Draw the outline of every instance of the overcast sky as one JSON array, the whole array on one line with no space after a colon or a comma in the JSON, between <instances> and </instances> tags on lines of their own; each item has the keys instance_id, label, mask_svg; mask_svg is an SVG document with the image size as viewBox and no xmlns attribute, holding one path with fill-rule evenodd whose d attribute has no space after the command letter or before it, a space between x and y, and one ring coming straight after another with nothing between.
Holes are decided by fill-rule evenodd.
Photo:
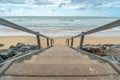
<instances>
[{"instance_id":1,"label":"overcast sky","mask_svg":"<svg viewBox=\"0 0 120 80\"><path fill-rule=\"evenodd\" d=\"M120 0L0 0L0 16L101 16L116 17L120 17Z\"/></svg>"}]
</instances>

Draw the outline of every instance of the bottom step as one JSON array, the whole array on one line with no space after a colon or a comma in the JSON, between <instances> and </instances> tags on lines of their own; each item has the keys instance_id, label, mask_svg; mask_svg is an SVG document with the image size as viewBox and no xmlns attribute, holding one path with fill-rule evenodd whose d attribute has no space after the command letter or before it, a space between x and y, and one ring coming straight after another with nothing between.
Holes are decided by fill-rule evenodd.
<instances>
[{"instance_id":1,"label":"bottom step","mask_svg":"<svg viewBox=\"0 0 120 80\"><path fill-rule=\"evenodd\" d=\"M5 73L5 75L16 76L32 76L30 75L39 76L44 76L46 75L51 76L55 75L57 76L61 75L59 76L64 75L65 77L65 75L69 76L73 75L71 76L83 76L88 75L86 76L91 76L96 75L94 76L103 75L101 76L108 75L117 75L117 72L111 68L108 64L82 64L84 65L76 64L61 64L63 65L59 64L27 64L23 63L19 64L15 63L17 64L14 63Z\"/></svg>"},{"instance_id":2,"label":"bottom step","mask_svg":"<svg viewBox=\"0 0 120 80\"><path fill-rule=\"evenodd\" d=\"M113 76L97 76L93 77L95 76L89 77L21 77L11 76L13 77L9 76L2 76L0 80L118 80L120 79Z\"/></svg>"}]
</instances>

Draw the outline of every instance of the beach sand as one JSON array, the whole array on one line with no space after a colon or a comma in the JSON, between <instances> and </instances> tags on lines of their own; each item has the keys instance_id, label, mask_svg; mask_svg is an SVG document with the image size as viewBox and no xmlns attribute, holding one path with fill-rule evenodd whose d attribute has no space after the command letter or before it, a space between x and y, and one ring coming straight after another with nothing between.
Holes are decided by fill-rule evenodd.
<instances>
[{"instance_id":1,"label":"beach sand","mask_svg":"<svg viewBox=\"0 0 120 80\"><path fill-rule=\"evenodd\" d=\"M4 44L4 46L2 47L0 47L0 49L6 49L10 47L12 45L16 45L18 42L27 44L36 45L37 45L37 43L36 36L1 36L0 39L0 44ZM86 36L84 40L84 44L120 44L120 37L90 37ZM54 44L52 45L57 46L66 46L67 44L66 43L66 39L70 37L53 37L54 41ZM76 47L79 46L80 42L80 38L76 38L75 40L74 38L74 45L72 46ZM46 39L41 37L41 39L40 37L41 41L42 47L46 47L47 46L46 43Z\"/></svg>"}]
</instances>

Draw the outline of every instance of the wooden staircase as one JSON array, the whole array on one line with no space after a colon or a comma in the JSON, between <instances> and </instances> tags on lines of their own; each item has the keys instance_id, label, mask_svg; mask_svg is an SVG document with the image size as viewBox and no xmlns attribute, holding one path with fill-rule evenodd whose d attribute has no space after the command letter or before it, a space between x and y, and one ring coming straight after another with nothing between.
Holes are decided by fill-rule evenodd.
<instances>
[{"instance_id":1,"label":"wooden staircase","mask_svg":"<svg viewBox=\"0 0 120 80\"><path fill-rule=\"evenodd\" d=\"M98 61L99 60L93 60L88 57L89 56L83 55L81 53L74 50L68 47L64 46L55 46L37 55L31 56L33 57L29 60L24 60L23 62L17 63L13 63L2 76L0 79L1 80L120 80L118 73L107 63L103 63Z\"/></svg>"}]
</instances>

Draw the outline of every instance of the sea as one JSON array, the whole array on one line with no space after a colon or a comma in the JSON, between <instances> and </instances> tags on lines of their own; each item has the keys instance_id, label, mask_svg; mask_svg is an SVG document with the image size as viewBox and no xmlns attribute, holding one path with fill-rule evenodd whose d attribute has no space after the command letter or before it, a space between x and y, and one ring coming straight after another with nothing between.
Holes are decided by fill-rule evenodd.
<instances>
[{"instance_id":1,"label":"sea","mask_svg":"<svg viewBox=\"0 0 120 80\"><path fill-rule=\"evenodd\" d=\"M9 16L5 17L0 17L3 18L14 23L22 26L37 32L39 32L44 35L51 37L55 37L68 36L74 36L80 34L81 32L85 32L92 29L96 28L109 23L114 21L120 19L120 18L108 17L97 17L81 16ZM29 35L33 35L31 34L17 30L10 28L6 26L0 25L0 36L18 36ZM120 26L110 29L102 31L88 35L89 36L95 36L99 37L108 36L119 36L120 38Z\"/></svg>"}]
</instances>

